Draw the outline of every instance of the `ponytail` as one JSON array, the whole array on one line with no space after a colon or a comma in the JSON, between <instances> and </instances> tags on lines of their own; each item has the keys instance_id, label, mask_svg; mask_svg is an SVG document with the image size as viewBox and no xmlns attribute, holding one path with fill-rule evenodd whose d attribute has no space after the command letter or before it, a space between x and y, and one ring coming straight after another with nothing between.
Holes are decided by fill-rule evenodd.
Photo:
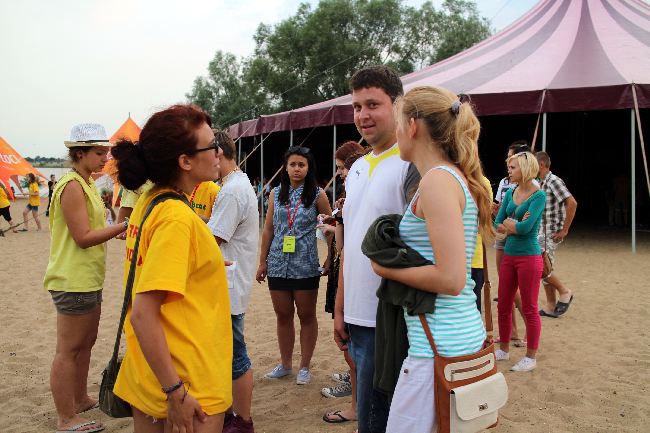
<instances>
[{"instance_id":1,"label":"ponytail","mask_svg":"<svg viewBox=\"0 0 650 433\"><path fill-rule=\"evenodd\" d=\"M134 143L127 139L122 139L111 149L111 153L116 162L117 178L120 184L130 190L136 190L142 186L148 179L147 166L144 153L138 143Z\"/></svg>"},{"instance_id":2,"label":"ponytail","mask_svg":"<svg viewBox=\"0 0 650 433\"><path fill-rule=\"evenodd\" d=\"M485 180L478 153L478 139L480 132L480 124L468 102L461 102L455 94L443 88L426 86L413 88L403 97L398 99L396 107L398 114L407 119L422 119L430 136L448 160L456 164L467 180L469 189L476 202L479 213L479 233L487 240L492 238L494 231L491 218L491 196L488 184Z\"/></svg>"},{"instance_id":3,"label":"ponytail","mask_svg":"<svg viewBox=\"0 0 650 433\"><path fill-rule=\"evenodd\" d=\"M457 164L467 179L470 191L475 200L479 213L479 231L484 239L491 239L494 233L491 216L492 210L492 199L489 187L489 183L484 176L478 152L478 139L480 132L480 124L468 102L460 104L455 124L454 139L458 159Z\"/></svg>"}]
</instances>

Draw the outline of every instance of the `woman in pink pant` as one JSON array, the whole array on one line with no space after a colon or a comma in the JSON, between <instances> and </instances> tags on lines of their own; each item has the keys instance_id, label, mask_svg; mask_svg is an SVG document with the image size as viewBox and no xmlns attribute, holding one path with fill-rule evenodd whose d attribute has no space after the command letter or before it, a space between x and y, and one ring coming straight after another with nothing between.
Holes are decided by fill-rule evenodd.
<instances>
[{"instance_id":1,"label":"woman in pink pant","mask_svg":"<svg viewBox=\"0 0 650 433\"><path fill-rule=\"evenodd\" d=\"M497 360L508 360L512 323L513 302L518 286L521 295L524 318L526 322L527 348L526 356L520 360L512 367L510 371L530 371L536 367L536 354L541 333L541 324L537 302L543 266L541 251L537 239L537 235L546 200L545 195L533 182L539 170L535 156L529 152L522 152L514 155L508 159L508 172L511 180L519 185L516 188L507 192L495 221L497 232L507 235L503 257L499 270L498 315L500 347L495 353Z\"/></svg>"}]
</instances>

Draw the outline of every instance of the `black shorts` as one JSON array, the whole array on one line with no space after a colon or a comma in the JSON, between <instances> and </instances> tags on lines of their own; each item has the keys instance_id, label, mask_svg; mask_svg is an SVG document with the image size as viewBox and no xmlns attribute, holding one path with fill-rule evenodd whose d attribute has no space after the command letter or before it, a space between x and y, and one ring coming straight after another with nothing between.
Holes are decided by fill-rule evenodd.
<instances>
[{"instance_id":1,"label":"black shorts","mask_svg":"<svg viewBox=\"0 0 650 433\"><path fill-rule=\"evenodd\" d=\"M284 278L276 277L268 277L268 284L269 290L317 290L319 287L319 282L320 276L313 277L297 279Z\"/></svg>"},{"instance_id":2,"label":"black shorts","mask_svg":"<svg viewBox=\"0 0 650 433\"><path fill-rule=\"evenodd\" d=\"M1 216L8 222L10 222L12 219L10 213L10 206L6 206L8 207L2 208L0 210L0 216Z\"/></svg>"}]
</instances>

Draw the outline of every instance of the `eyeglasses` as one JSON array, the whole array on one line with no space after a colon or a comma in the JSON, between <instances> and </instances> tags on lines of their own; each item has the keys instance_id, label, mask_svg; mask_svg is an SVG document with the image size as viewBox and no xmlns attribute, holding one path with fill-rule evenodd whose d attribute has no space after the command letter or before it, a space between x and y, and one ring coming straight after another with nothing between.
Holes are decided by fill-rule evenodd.
<instances>
[{"instance_id":1,"label":"eyeglasses","mask_svg":"<svg viewBox=\"0 0 650 433\"><path fill-rule=\"evenodd\" d=\"M306 155L310 153L310 149L306 147L300 146L295 146L288 148L287 153L288 154L295 154Z\"/></svg>"},{"instance_id":2,"label":"eyeglasses","mask_svg":"<svg viewBox=\"0 0 650 433\"><path fill-rule=\"evenodd\" d=\"M209 150L213 150L218 154L220 148L222 148L223 149L219 142L218 142L216 138L211 141L209 146L204 148L201 148L193 149L187 152L184 152L188 155L193 155L200 152Z\"/></svg>"}]
</instances>

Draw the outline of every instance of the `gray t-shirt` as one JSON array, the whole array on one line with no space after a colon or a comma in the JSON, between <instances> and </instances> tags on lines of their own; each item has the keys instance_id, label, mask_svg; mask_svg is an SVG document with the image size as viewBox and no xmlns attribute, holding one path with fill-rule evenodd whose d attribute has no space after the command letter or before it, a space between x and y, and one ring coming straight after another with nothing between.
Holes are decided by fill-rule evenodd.
<instances>
[{"instance_id":1,"label":"gray t-shirt","mask_svg":"<svg viewBox=\"0 0 650 433\"><path fill-rule=\"evenodd\" d=\"M247 175L240 171L234 171L226 177L214 204L208 226L213 234L224 241L220 246L224 259L236 262L234 267L226 267L232 315L237 315L245 313L249 302L256 261L259 238L259 214L255 192Z\"/></svg>"}]
</instances>

